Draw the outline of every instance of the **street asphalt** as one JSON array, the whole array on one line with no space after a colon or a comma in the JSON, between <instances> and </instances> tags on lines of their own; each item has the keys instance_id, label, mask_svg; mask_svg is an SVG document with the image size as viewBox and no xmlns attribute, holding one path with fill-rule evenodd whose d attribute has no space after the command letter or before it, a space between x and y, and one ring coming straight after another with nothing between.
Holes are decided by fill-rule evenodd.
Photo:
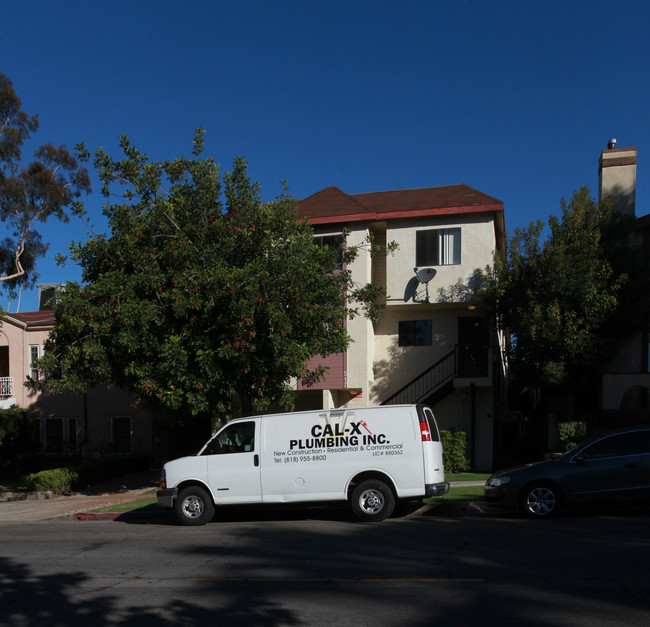
<instances>
[{"instance_id":1,"label":"street asphalt","mask_svg":"<svg viewBox=\"0 0 650 627\"><path fill-rule=\"evenodd\" d=\"M63 517L73 517L79 520L114 520L124 515L112 512L98 513L88 513L93 510L153 496L159 485L160 470L134 474L81 491L69 495L53 496L48 493L0 493L0 524L40 522ZM444 507L446 513L467 511L470 504L465 502L451 507ZM483 485L484 482L454 482L451 486ZM174 515L170 512L142 513L142 517L165 514ZM431 508L425 505L422 509Z\"/></svg>"}]
</instances>

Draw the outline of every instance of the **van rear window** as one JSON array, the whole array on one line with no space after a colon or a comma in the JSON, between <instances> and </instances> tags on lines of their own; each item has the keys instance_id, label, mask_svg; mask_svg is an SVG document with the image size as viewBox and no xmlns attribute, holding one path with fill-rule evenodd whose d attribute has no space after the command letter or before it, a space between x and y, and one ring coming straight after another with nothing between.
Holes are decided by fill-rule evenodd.
<instances>
[{"instance_id":1,"label":"van rear window","mask_svg":"<svg viewBox=\"0 0 650 627\"><path fill-rule=\"evenodd\" d=\"M424 410L424 416L429 426L429 430L431 435L431 441L440 441L440 437L436 421L432 412L430 408L426 407Z\"/></svg>"}]
</instances>

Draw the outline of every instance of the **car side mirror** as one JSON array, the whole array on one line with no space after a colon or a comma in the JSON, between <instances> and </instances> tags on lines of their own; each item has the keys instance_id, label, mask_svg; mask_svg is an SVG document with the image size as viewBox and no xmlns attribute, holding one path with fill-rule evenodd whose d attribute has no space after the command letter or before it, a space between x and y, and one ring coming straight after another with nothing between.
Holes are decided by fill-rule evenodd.
<instances>
[{"instance_id":1,"label":"car side mirror","mask_svg":"<svg viewBox=\"0 0 650 627\"><path fill-rule=\"evenodd\" d=\"M580 453L573 458L577 463L584 463L586 459L586 457L584 454Z\"/></svg>"}]
</instances>

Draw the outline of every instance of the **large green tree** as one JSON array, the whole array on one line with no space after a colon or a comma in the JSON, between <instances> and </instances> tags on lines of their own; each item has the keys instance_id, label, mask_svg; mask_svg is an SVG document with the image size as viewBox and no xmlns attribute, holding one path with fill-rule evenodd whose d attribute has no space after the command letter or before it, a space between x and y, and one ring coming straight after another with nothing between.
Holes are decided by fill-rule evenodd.
<instances>
[{"instance_id":1,"label":"large green tree","mask_svg":"<svg viewBox=\"0 0 650 627\"><path fill-rule=\"evenodd\" d=\"M520 386L537 386L573 401L583 393L583 399L564 411L581 411L594 396L593 390L584 397L590 383L589 375L611 356L621 339L638 325L638 308L633 311L621 306L637 293L644 276L639 248L634 245L632 238L633 219L613 212L609 201L595 202L586 186L575 192L569 201L562 200L560 217L550 216L547 226L539 221L516 231L508 240L506 260L497 259L494 268L481 273L477 296L483 307L508 331L511 342L509 360L511 373Z\"/></svg>"},{"instance_id":2,"label":"large green tree","mask_svg":"<svg viewBox=\"0 0 650 627\"><path fill-rule=\"evenodd\" d=\"M275 202L261 203L259 186L249 180L244 159L236 159L231 171L222 177L214 160L202 157L203 131L195 134L193 157L153 163L122 136L123 159L115 160L101 150L94 154L105 197L110 200L120 191L119 202L108 202L104 208L111 232L72 246L71 258L83 268L83 285L68 284L55 309L55 327L46 346L42 368L55 375L33 384L54 391L81 391L94 384L112 382L132 391L149 404L177 416L209 415L213 418L231 415L234 402L245 413L273 406L288 407L292 401L286 385L292 376L313 382L323 371L305 369L309 357L343 351L349 342L344 323L347 315L372 314L372 301L378 290L371 285L354 285L348 269L336 270L341 253L349 264L359 249L318 246L309 225L298 218L297 203L285 191Z\"/></svg>"},{"instance_id":3,"label":"large green tree","mask_svg":"<svg viewBox=\"0 0 650 627\"><path fill-rule=\"evenodd\" d=\"M63 146L57 148L50 144L43 145L35 151L34 160L26 165L21 162L22 146L38 128L38 118L25 113L10 79L0 73L0 220L5 234L0 241L0 289L4 289L14 297L19 287L33 287L38 276L35 270L36 260L46 253L48 246L42 239L37 227L52 216L63 221L69 220L68 210L74 208L81 193L90 191L90 182L86 169L81 167L76 158Z\"/></svg>"}]
</instances>

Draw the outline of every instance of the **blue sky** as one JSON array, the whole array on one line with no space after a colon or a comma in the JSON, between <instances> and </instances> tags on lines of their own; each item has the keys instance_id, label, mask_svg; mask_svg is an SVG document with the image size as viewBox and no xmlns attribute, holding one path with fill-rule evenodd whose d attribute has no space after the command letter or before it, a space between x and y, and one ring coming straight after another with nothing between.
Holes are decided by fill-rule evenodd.
<instances>
[{"instance_id":1,"label":"blue sky","mask_svg":"<svg viewBox=\"0 0 650 627\"><path fill-rule=\"evenodd\" d=\"M507 231L559 212L560 200L585 184L597 193L598 158L610 137L617 137L619 147L638 146L637 215L649 213L650 128L647 121L650 99L650 3L638 1L527 1L471 0L403 2L244 0L238 2L142 0L32 2L0 0L0 71L12 79L25 111L38 114L41 125L32 145L49 142L71 146L83 140L91 151L101 146L117 157L117 137L124 132L154 160L189 155L194 128L206 128L206 151L227 171L237 155L248 159L250 177L261 182L264 200L275 198L286 178L295 197L303 198L331 184L352 193L464 183L504 201ZM88 237L80 224L51 222L41 230L51 249L39 266L41 283L80 279L76 267L56 268L53 256L66 252L69 241ZM96 192L85 201L88 210L101 230L101 196ZM36 293L22 292L20 311L37 309ZM0 305L14 313L18 304L3 299Z\"/></svg>"}]
</instances>

